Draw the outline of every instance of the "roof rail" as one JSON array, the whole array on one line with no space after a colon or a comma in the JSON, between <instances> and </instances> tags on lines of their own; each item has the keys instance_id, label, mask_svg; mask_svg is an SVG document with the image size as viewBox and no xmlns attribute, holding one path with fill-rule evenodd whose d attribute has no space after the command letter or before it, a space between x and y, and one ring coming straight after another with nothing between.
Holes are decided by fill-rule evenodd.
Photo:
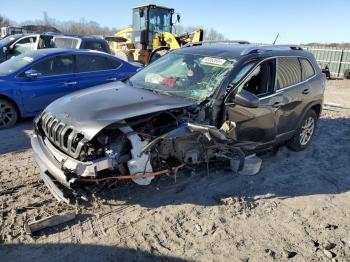
<instances>
[{"instance_id":1,"label":"roof rail","mask_svg":"<svg viewBox=\"0 0 350 262\"><path fill-rule=\"evenodd\" d=\"M190 47L199 45L222 44L250 44L250 42L243 40L206 40L208 41L191 42L181 47Z\"/></svg>"},{"instance_id":2,"label":"roof rail","mask_svg":"<svg viewBox=\"0 0 350 262\"><path fill-rule=\"evenodd\" d=\"M297 45L258 45L251 47L244 50L241 54L242 55L244 55L254 53L261 51L272 51L273 49L277 49L294 50L303 50L303 48L301 46Z\"/></svg>"}]
</instances>

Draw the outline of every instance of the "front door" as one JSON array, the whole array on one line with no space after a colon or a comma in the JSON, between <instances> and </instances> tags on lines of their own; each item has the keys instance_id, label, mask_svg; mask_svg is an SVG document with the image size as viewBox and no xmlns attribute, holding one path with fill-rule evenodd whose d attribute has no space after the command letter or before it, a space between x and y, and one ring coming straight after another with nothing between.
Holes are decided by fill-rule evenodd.
<instances>
[{"instance_id":1,"label":"front door","mask_svg":"<svg viewBox=\"0 0 350 262\"><path fill-rule=\"evenodd\" d=\"M11 48L8 53L7 58L8 59L14 56L17 56L24 53L28 51L36 50L38 46L39 39L39 35L31 35L29 36L25 36L19 39L13 44L12 43Z\"/></svg>"},{"instance_id":2,"label":"front door","mask_svg":"<svg viewBox=\"0 0 350 262\"><path fill-rule=\"evenodd\" d=\"M241 142L247 141L260 142L263 144L269 144L274 142L277 131L275 117L275 96L273 95L275 82L275 59L271 59L258 64L252 61L252 66L248 64L241 69L245 72L236 75L244 78L240 79L234 79L232 84L237 85L235 92L247 91L259 97L260 103L259 108L250 108L235 104L234 101L234 92L227 97L225 108L226 121L231 121L235 123L236 127L235 137L231 137Z\"/></svg>"},{"instance_id":3,"label":"front door","mask_svg":"<svg viewBox=\"0 0 350 262\"><path fill-rule=\"evenodd\" d=\"M74 56L70 55L63 55L59 56L51 57L37 63L31 68L38 72L38 77L29 79L25 77L24 72L17 78L17 85L22 95L22 104L27 114L36 114L43 110L45 107L56 99L67 94L77 90L78 83L74 71Z\"/></svg>"}]
</instances>

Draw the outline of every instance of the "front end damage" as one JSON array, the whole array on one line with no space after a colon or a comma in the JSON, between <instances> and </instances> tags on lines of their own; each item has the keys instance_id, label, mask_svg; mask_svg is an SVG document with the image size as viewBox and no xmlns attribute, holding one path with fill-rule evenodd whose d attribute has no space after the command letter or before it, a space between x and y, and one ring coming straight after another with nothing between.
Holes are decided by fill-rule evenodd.
<instances>
[{"instance_id":1,"label":"front end damage","mask_svg":"<svg viewBox=\"0 0 350 262\"><path fill-rule=\"evenodd\" d=\"M210 163L219 161L232 166L232 160L236 163L235 171L241 170L244 166L245 152L252 149L252 144L237 143L234 139L234 123L225 123L219 128L209 125L205 121L201 121L201 117L185 108L180 108L134 117L111 124L103 129L91 139L86 139L83 132L79 131L79 128L66 124L51 113L45 112L35 120L35 133L32 137L31 141L34 153L34 157L39 167L43 179L50 190L58 200L70 201L60 188L62 184L64 188L77 189L83 183L96 183L104 181L130 179L140 185L149 185L155 176L177 172L181 168L186 167L209 166Z\"/></svg>"}]
</instances>

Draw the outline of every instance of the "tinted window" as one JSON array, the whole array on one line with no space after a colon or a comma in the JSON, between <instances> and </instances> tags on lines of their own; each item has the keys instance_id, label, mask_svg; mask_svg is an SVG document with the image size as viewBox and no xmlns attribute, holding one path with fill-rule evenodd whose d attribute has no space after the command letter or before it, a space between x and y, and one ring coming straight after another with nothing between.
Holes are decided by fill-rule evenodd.
<instances>
[{"instance_id":1,"label":"tinted window","mask_svg":"<svg viewBox=\"0 0 350 262\"><path fill-rule=\"evenodd\" d=\"M256 67L239 87L239 92L243 89L252 93L260 97L267 95L272 93L274 88L274 76L275 60L271 60L262 63Z\"/></svg>"},{"instance_id":2,"label":"tinted window","mask_svg":"<svg viewBox=\"0 0 350 262\"><path fill-rule=\"evenodd\" d=\"M121 64L122 63L115 59L108 59L109 62L112 69L114 69L118 68Z\"/></svg>"},{"instance_id":3,"label":"tinted window","mask_svg":"<svg viewBox=\"0 0 350 262\"><path fill-rule=\"evenodd\" d=\"M101 42L97 42L89 41L84 43L84 48L87 49L95 50L105 52L105 49Z\"/></svg>"},{"instance_id":4,"label":"tinted window","mask_svg":"<svg viewBox=\"0 0 350 262\"><path fill-rule=\"evenodd\" d=\"M305 80L309 78L315 74L314 68L313 67L307 59L301 58L300 61L302 66L303 74L303 80Z\"/></svg>"},{"instance_id":5,"label":"tinted window","mask_svg":"<svg viewBox=\"0 0 350 262\"><path fill-rule=\"evenodd\" d=\"M282 88L290 86L298 83L301 82L301 69L300 64L298 58L290 57L284 57L282 58L278 58L278 73L277 78L278 88Z\"/></svg>"},{"instance_id":6,"label":"tinted window","mask_svg":"<svg viewBox=\"0 0 350 262\"><path fill-rule=\"evenodd\" d=\"M33 66L32 69L37 70L40 74L40 76L49 76L58 75L69 74L74 72L74 60L73 56L57 56L53 58L49 58Z\"/></svg>"},{"instance_id":7,"label":"tinted window","mask_svg":"<svg viewBox=\"0 0 350 262\"><path fill-rule=\"evenodd\" d=\"M54 40L54 47L59 48L73 48L78 49L79 47L80 39L76 38L65 37L59 38L60 37L55 37Z\"/></svg>"},{"instance_id":8,"label":"tinted window","mask_svg":"<svg viewBox=\"0 0 350 262\"><path fill-rule=\"evenodd\" d=\"M120 63L118 61L114 62L115 61L114 59L112 64L111 59L108 58L103 56L91 55L78 55L77 58L77 71L80 72L100 71L105 70L109 70L114 69L119 66Z\"/></svg>"}]
</instances>

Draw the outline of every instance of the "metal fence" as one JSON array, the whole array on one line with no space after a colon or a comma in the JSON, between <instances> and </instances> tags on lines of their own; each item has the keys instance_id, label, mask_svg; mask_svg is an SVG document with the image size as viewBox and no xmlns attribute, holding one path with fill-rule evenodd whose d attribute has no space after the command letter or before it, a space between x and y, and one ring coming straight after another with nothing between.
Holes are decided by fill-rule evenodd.
<instances>
[{"instance_id":1,"label":"metal fence","mask_svg":"<svg viewBox=\"0 0 350 262\"><path fill-rule=\"evenodd\" d=\"M340 77L344 77L344 72L346 69L350 69L350 48L341 48L322 46L302 46L312 53L313 53L320 67L323 69L328 66L331 76L332 77L336 78Z\"/></svg>"}]
</instances>

